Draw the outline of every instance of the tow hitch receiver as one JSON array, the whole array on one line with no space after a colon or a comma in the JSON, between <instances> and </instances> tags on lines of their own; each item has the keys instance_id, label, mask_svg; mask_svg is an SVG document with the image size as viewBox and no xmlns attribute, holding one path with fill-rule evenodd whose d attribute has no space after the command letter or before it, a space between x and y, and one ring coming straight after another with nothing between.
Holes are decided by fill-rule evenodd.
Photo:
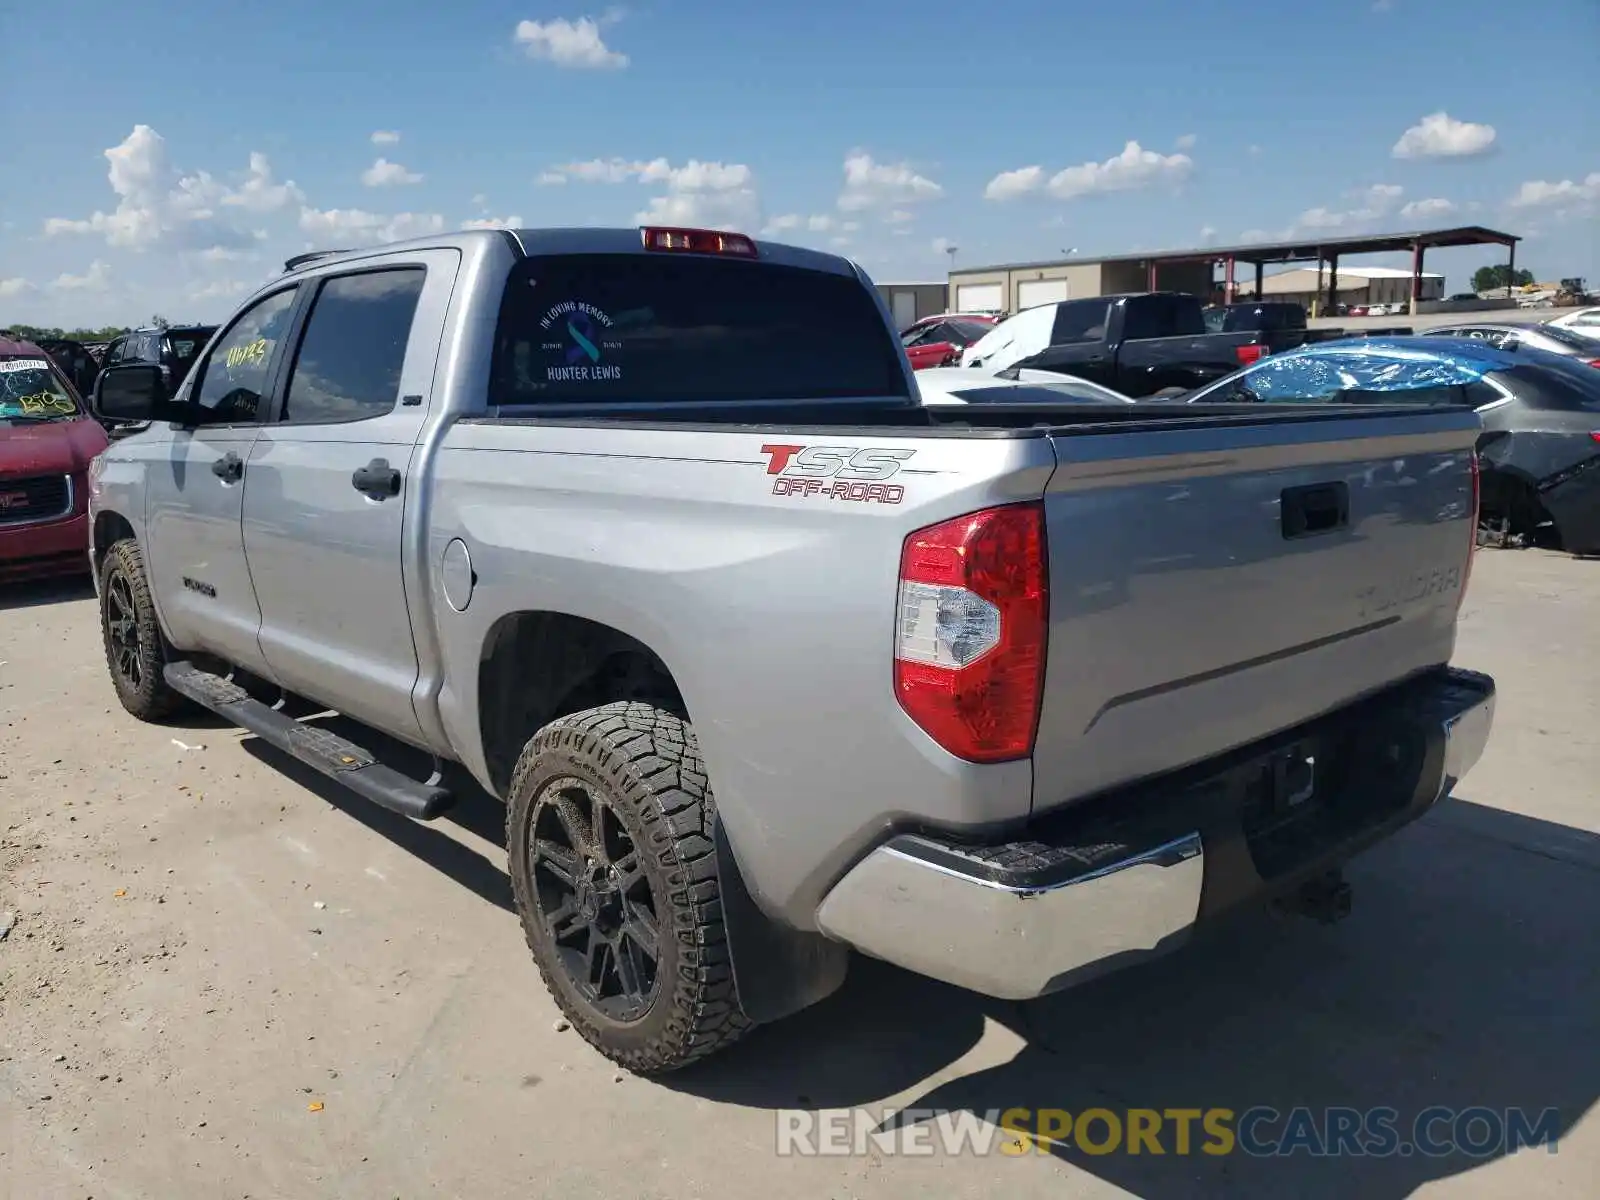
<instances>
[{"instance_id":1,"label":"tow hitch receiver","mask_svg":"<svg viewBox=\"0 0 1600 1200\"><path fill-rule=\"evenodd\" d=\"M1307 917L1323 924L1332 924L1350 915L1352 900L1352 889L1340 870L1336 869L1307 881L1292 892L1276 901L1275 906L1280 912Z\"/></svg>"}]
</instances>

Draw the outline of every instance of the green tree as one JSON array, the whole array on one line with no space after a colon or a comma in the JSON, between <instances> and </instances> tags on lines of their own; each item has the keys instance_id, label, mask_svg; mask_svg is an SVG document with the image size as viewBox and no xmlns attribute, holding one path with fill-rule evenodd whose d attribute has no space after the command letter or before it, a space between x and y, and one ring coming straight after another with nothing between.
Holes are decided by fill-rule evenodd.
<instances>
[{"instance_id":1,"label":"green tree","mask_svg":"<svg viewBox=\"0 0 1600 1200\"><path fill-rule=\"evenodd\" d=\"M1524 286L1536 282L1532 272L1525 269L1512 272L1509 264L1480 267L1472 277L1473 290L1480 292L1505 289L1512 286Z\"/></svg>"},{"instance_id":2,"label":"green tree","mask_svg":"<svg viewBox=\"0 0 1600 1200\"><path fill-rule=\"evenodd\" d=\"M168 319L159 314L154 314L149 321L149 326L159 330L165 330L169 328L171 323Z\"/></svg>"},{"instance_id":3,"label":"green tree","mask_svg":"<svg viewBox=\"0 0 1600 1200\"><path fill-rule=\"evenodd\" d=\"M36 342L46 340L71 340L89 343L108 341L128 331L126 326L108 326L96 329L83 328L65 329L58 327L39 327L23 324L13 324L6 328L9 332L24 340Z\"/></svg>"}]
</instances>

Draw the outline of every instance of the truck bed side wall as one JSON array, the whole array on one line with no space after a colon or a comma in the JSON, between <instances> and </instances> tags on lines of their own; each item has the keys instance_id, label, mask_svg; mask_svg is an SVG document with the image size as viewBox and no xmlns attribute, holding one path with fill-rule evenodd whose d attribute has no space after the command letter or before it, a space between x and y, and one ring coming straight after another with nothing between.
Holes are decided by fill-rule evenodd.
<instances>
[{"instance_id":1,"label":"truck bed side wall","mask_svg":"<svg viewBox=\"0 0 1600 1200\"><path fill-rule=\"evenodd\" d=\"M1033 776L1028 762L982 767L961 763L941 750L902 713L892 691L892 650L899 553L906 532L959 513L1041 494L1055 461L1047 439L958 439L725 432L670 432L620 427L469 421L452 426L435 462L428 556L435 565L454 536L469 543L478 582L468 611L457 614L432 588L442 657L452 666L438 699L450 739L482 782L490 783L480 747L479 695L476 669L491 629L504 615L533 610L571 614L612 626L651 648L672 672L693 719L726 830L759 905L809 929L824 888L886 828L912 810L931 823L981 825L1022 819L1030 809ZM839 500L816 495L776 495L763 445L774 441L915 451L893 481L905 489L901 503Z\"/></svg>"}]
</instances>

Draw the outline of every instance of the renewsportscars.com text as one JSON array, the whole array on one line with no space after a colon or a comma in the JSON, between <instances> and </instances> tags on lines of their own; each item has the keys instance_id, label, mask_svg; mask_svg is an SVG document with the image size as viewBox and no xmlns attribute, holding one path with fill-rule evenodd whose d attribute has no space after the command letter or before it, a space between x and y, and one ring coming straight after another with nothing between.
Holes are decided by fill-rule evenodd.
<instances>
[{"instance_id":1,"label":"renewsportscars.com text","mask_svg":"<svg viewBox=\"0 0 1600 1200\"><path fill-rule=\"evenodd\" d=\"M1524 1148L1544 1146L1551 1155L1557 1152L1560 1123L1557 1109L1427 1107L1406 1118L1394 1108L1296 1107L1286 1110L1260 1106L1239 1110L1226 1108L1034 1109L1020 1107L985 1111L918 1109L870 1111L866 1109L778 1110L775 1151L780 1156L936 1155L1047 1154L1060 1148L1091 1155L1184 1155L1275 1157L1503 1156Z\"/></svg>"}]
</instances>

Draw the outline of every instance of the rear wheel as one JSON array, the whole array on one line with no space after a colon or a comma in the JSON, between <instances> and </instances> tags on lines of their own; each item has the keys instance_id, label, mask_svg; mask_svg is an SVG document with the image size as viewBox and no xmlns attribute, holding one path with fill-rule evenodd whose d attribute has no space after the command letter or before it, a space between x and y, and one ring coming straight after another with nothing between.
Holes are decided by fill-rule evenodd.
<instances>
[{"instance_id":1,"label":"rear wheel","mask_svg":"<svg viewBox=\"0 0 1600 1200\"><path fill-rule=\"evenodd\" d=\"M138 542L130 538L115 543L105 554L99 571L99 593L104 650L109 672L120 702L127 711L142 720L154 723L182 709L185 699L166 684L163 673L170 656L156 616Z\"/></svg>"},{"instance_id":2,"label":"rear wheel","mask_svg":"<svg viewBox=\"0 0 1600 1200\"><path fill-rule=\"evenodd\" d=\"M674 1070L733 1043L751 1026L738 1002L724 928L713 838L714 804L692 729L681 717L652 705L631 701L608 704L559 719L539 731L524 748L512 779L507 812L507 848L517 907L534 960L560 1009L584 1038L605 1056L642 1075Z\"/></svg>"}]
</instances>

